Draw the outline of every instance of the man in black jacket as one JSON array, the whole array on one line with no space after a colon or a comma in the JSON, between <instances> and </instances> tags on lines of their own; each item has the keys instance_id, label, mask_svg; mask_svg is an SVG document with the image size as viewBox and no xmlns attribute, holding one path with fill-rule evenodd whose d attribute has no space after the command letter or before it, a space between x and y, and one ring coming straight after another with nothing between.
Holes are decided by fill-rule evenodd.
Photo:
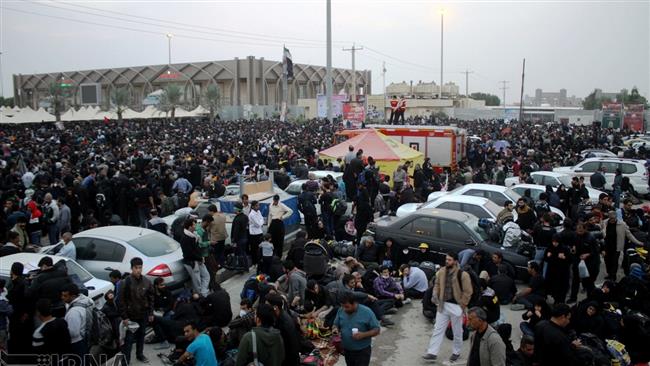
<instances>
[{"instance_id":1,"label":"man in black jacket","mask_svg":"<svg viewBox=\"0 0 650 366\"><path fill-rule=\"evenodd\" d=\"M196 223L194 219L188 218L184 224L184 228L183 235L180 242L183 255L183 264L191 279L193 291L202 295L203 296L207 296L210 279L210 275L205 265L203 257L198 243L200 239L195 233L195 227Z\"/></svg>"},{"instance_id":2,"label":"man in black jacket","mask_svg":"<svg viewBox=\"0 0 650 366\"><path fill-rule=\"evenodd\" d=\"M302 184L302 193L297 197L298 203L298 207L299 211L303 214L304 218L304 223L308 233L308 238L312 239L316 237L317 233L318 225L318 220L317 211L315 205L317 201L315 194L309 190L306 184Z\"/></svg>"},{"instance_id":3,"label":"man in black jacket","mask_svg":"<svg viewBox=\"0 0 650 366\"><path fill-rule=\"evenodd\" d=\"M285 366L298 366L299 364L300 340L301 338L298 326L294 320L284 308L284 300L280 295L274 294L266 297L266 303L273 307L275 318L275 328L280 330L284 343L285 356L282 365Z\"/></svg>"},{"instance_id":4,"label":"man in black jacket","mask_svg":"<svg viewBox=\"0 0 650 366\"><path fill-rule=\"evenodd\" d=\"M53 315L56 317L63 317L65 313L65 307L60 298L60 289L67 284L72 283L67 274L67 270L65 266L65 261L59 261L55 266L51 257L45 256L37 263L40 269L32 281L29 287L26 291L26 296L34 302L41 298L46 298L50 299L52 303Z\"/></svg>"},{"instance_id":5,"label":"man in black jacket","mask_svg":"<svg viewBox=\"0 0 650 366\"><path fill-rule=\"evenodd\" d=\"M140 361L145 363L149 362L143 353L144 349L144 342L145 330L147 323L153 321L154 290L152 284L142 273L143 262L141 258L135 257L130 261L131 269L131 274L123 280L119 293L118 307L123 324L129 328L137 324L137 330L133 331L127 331L121 351L124 355L126 364L130 363L131 350L134 342L136 343L136 358Z\"/></svg>"},{"instance_id":6,"label":"man in black jacket","mask_svg":"<svg viewBox=\"0 0 650 366\"><path fill-rule=\"evenodd\" d=\"M238 266L241 271L249 272L249 264L247 254L249 229L248 231L248 217L243 212L243 205L240 203L236 203L234 207L236 214L233 220L231 228L231 243L235 246L236 254L238 258Z\"/></svg>"},{"instance_id":7,"label":"man in black jacket","mask_svg":"<svg viewBox=\"0 0 650 366\"><path fill-rule=\"evenodd\" d=\"M555 304L551 312L551 320L541 320L535 327L535 334L534 338L535 342L535 354L541 366L564 365L569 366L578 365L575 351L576 347L581 345L579 340L572 340L565 329L569 325L571 316L571 310L567 304Z\"/></svg>"},{"instance_id":8,"label":"man in black jacket","mask_svg":"<svg viewBox=\"0 0 650 366\"><path fill-rule=\"evenodd\" d=\"M8 342L8 351L12 354L25 354L31 352L31 340L33 329L33 316L31 316L33 307L30 302L25 293L26 289L25 280L23 276L24 265L19 262L14 262L11 267L10 275L11 277L11 283L8 289L7 299L13 308L13 312L9 318L9 333L11 336Z\"/></svg>"}]
</instances>

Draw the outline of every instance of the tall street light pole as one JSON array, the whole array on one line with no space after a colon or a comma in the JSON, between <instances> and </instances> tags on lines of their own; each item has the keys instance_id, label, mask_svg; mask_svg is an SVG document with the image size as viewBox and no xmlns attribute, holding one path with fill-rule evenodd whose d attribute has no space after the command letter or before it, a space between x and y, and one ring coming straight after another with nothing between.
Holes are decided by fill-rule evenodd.
<instances>
[{"instance_id":1,"label":"tall street light pole","mask_svg":"<svg viewBox=\"0 0 650 366\"><path fill-rule=\"evenodd\" d=\"M443 89L443 68L444 50L444 46L443 48L444 42L444 10L443 8L440 12L441 18L441 39L440 48L441 46L440 53L441 57L440 66L440 93L439 98L442 99Z\"/></svg>"},{"instance_id":2,"label":"tall street light pole","mask_svg":"<svg viewBox=\"0 0 650 366\"><path fill-rule=\"evenodd\" d=\"M332 122L333 118L332 103L332 91L333 87L332 76L332 46L331 23L331 0L326 0L326 68L326 91L327 113L327 117L328 121Z\"/></svg>"},{"instance_id":3,"label":"tall street light pole","mask_svg":"<svg viewBox=\"0 0 650 366\"><path fill-rule=\"evenodd\" d=\"M167 33L166 36L168 39L168 65L171 65L171 40L173 36L173 34L169 33Z\"/></svg>"}]
</instances>

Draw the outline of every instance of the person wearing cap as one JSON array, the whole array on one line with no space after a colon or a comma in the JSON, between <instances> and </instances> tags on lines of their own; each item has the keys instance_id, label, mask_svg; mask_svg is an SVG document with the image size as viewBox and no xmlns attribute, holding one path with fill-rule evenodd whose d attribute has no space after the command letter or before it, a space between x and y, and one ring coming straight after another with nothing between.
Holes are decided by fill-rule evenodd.
<instances>
[{"instance_id":1,"label":"person wearing cap","mask_svg":"<svg viewBox=\"0 0 650 366\"><path fill-rule=\"evenodd\" d=\"M234 245L238 263L238 267L247 273L249 269L248 254L247 256L248 248L248 238L249 232L248 228L249 222L248 216L243 211L244 207L240 202L234 204L234 208L236 213L231 226L231 243Z\"/></svg>"},{"instance_id":2,"label":"person wearing cap","mask_svg":"<svg viewBox=\"0 0 650 366\"><path fill-rule=\"evenodd\" d=\"M460 269L458 262L458 257L456 253L447 253L445 260L445 265L436 273L431 301L437 305L437 310L434 330L428 346L427 352L423 357L424 360L431 361L436 361L447 326L451 322L453 337L453 347L449 362L456 362L460 357L461 350L463 341L462 336L462 315L468 304L472 295L473 289L469 273Z\"/></svg>"},{"instance_id":3,"label":"person wearing cap","mask_svg":"<svg viewBox=\"0 0 650 366\"><path fill-rule=\"evenodd\" d=\"M418 247L419 250L417 251L412 252L410 256L410 261L414 261L420 263L427 261L432 262L434 261L434 257L435 257L433 253L429 251L429 245L426 243L420 243Z\"/></svg>"},{"instance_id":4,"label":"person wearing cap","mask_svg":"<svg viewBox=\"0 0 650 366\"><path fill-rule=\"evenodd\" d=\"M272 203L269 206L269 210L267 220L268 228L267 232L271 235L271 242L274 246L274 255L281 257L284 245L285 231L284 221L293 215L293 210L280 201L280 197L276 193L273 197Z\"/></svg>"},{"instance_id":5,"label":"person wearing cap","mask_svg":"<svg viewBox=\"0 0 650 366\"><path fill-rule=\"evenodd\" d=\"M552 238L552 244L546 250L544 254L544 263L547 264L545 280L545 286L549 295L554 299L555 303L564 303L569 287L569 278L571 262L570 261L570 251L566 246L560 243L560 236L556 233Z\"/></svg>"},{"instance_id":6,"label":"person wearing cap","mask_svg":"<svg viewBox=\"0 0 650 366\"><path fill-rule=\"evenodd\" d=\"M620 252L626 250L626 239L633 244L640 246L644 245L630 231L628 226L623 221L618 219L615 211L608 211L608 219L601 222L601 227L605 243L603 253L608 276L605 278L616 281L616 279L619 263Z\"/></svg>"}]
</instances>

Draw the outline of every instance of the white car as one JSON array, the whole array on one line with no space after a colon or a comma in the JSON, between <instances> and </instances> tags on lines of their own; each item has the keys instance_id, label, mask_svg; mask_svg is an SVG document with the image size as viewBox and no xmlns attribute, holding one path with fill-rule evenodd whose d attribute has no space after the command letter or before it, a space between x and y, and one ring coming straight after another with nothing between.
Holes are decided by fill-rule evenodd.
<instances>
[{"instance_id":1,"label":"white car","mask_svg":"<svg viewBox=\"0 0 650 366\"><path fill-rule=\"evenodd\" d=\"M648 193L648 174L644 160L616 158L588 158L574 166L554 168L553 172L564 173L573 176L581 176L585 178L585 184L590 186L590 176L601 167L606 169L605 173L606 183L606 190L612 187L616 170L620 169L624 177L629 177L630 183L636 192L643 195Z\"/></svg>"},{"instance_id":2,"label":"white car","mask_svg":"<svg viewBox=\"0 0 650 366\"><path fill-rule=\"evenodd\" d=\"M486 198L460 195L446 195L435 200L422 203L409 203L400 206L396 212L396 216L401 218L408 215L419 209L432 208L446 209L468 213L480 218L486 218L495 220L502 208Z\"/></svg>"},{"instance_id":3,"label":"white car","mask_svg":"<svg viewBox=\"0 0 650 366\"><path fill-rule=\"evenodd\" d=\"M512 201L515 205L521 195L514 191L512 188L498 185L482 184L472 183L460 187L448 192L433 192L428 197L428 201L432 201L446 195L460 195L480 197L486 198L496 204L497 206L502 207L507 200ZM562 211L554 207L551 207L551 211L561 217L562 221L564 220L565 216Z\"/></svg>"},{"instance_id":4,"label":"white car","mask_svg":"<svg viewBox=\"0 0 650 366\"><path fill-rule=\"evenodd\" d=\"M605 157L606 158L616 158L619 156L618 155L608 150L602 149L586 149L582 151L581 150L580 155L583 159L588 157L591 158Z\"/></svg>"},{"instance_id":5,"label":"white car","mask_svg":"<svg viewBox=\"0 0 650 366\"><path fill-rule=\"evenodd\" d=\"M73 242L76 248L77 262L96 277L108 280L111 270L118 270L122 273L127 273L131 271L130 260L135 257L143 259L143 273L152 281L158 277L164 278L167 287L173 290L183 287L189 276L182 263L182 251L179 243L168 236L153 230L131 226L106 226L80 232L73 236ZM54 254L60 250L61 244L42 248L41 253Z\"/></svg>"},{"instance_id":6,"label":"white car","mask_svg":"<svg viewBox=\"0 0 650 366\"><path fill-rule=\"evenodd\" d=\"M510 187L519 186L531 186L527 187L537 191L541 188L534 186L538 185L543 186L549 185L554 188L564 185L568 190L571 186L572 177L570 175L562 173L545 171L540 171L536 172L532 172L530 177L534 180L535 184L529 184L519 183L519 177L510 177L505 180L506 186ZM590 201L597 202L601 193L605 193L587 186L586 188L589 194ZM524 194L518 190L514 190L521 195ZM534 199L538 199L535 196ZM537 196L541 193L540 191Z\"/></svg>"},{"instance_id":7,"label":"white car","mask_svg":"<svg viewBox=\"0 0 650 366\"><path fill-rule=\"evenodd\" d=\"M97 307L102 307L105 301L104 298L105 293L115 288L111 282L97 278L75 261L69 258L53 255L49 255L41 253L19 253L3 257L0 261L0 278L5 279L9 284L11 266L15 262L21 262L24 266L24 275L32 271L38 269L38 263L44 256L50 256L55 264L62 260L66 261L66 266L69 276L77 276L78 282L83 283L88 292L88 297L92 299Z\"/></svg>"},{"instance_id":8,"label":"white car","mask_svg":"<svg viewBox=\"0 0 650 366\"><path fill-rule=\"evenodd\" d=\"M536 202L539 198L540 194L546 191L546 186L542 185L532 184L518 184L511 187L514 191L523 196L526 189L531 189L531 196ZM586 186L589 196L589 200L593 203L597 203L601 194L605 192L603 192Z\"/></svg>"}]
</instances>

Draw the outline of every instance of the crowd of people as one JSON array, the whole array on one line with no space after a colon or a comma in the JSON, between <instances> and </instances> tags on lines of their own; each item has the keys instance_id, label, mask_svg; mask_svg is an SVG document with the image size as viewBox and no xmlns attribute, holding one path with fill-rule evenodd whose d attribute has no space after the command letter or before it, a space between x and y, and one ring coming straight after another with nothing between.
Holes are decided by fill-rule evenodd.
<instances>
[{"instance_id":1,"label":"crowd of people","mask_svg":"<svg viewBox=\"0 0 650 366\"><path fill-rule=\"evenodd\" d=\"M535 200L529 193L516 202L507 201L495 221L504 232L503 247L517 245L523 239L532 241L536 255L528 264L528 283L517 290L515 269L497 252L491 255L472 248L447 255L439 270L434 266L435 257L425 242L416 250L404 250L397 241L378 243L364 233L377 216L393 215L402 204L425 201L429 193L471 183L503 184L511 175L529 183L531 172L580 162L580 151L590 148L618 149L626 132L561 124L539 126L498 121L443 121L461 126L477 138L469 141L463 159L453 169L439 169L426 160L422 166L407 163L388 174L380 172L373 158L354 146L336 161L319 160L318 151L331 145L342 125L321 120L292 124L269 120L184 123L166 121L79 123L60 130L53 124L6 126L0 133L2 146L0 191L4 209L0 215L0 234L7 243L0 248L0 257L23 252L37 252L41 246L62 242L58 255L75 259L74 233L99 226L128 225L147 227L171 235L179 242L191 282L181 294L169 292L162 277L150 281L142 272L142 258L132 258L129 273L111 272L114 289L105 294L103 308L96 309L86 290L67 275L65 264L43 256L37 270L27 273L23 262L12 263L9 281L0 281L0 348L14 354L82 355L112 352L129 365L134 342L136 360L149 362L143 351L147 327L154 331L150 338L164 363L207 365L228 364L298 365L310 358L331 361L328 354L316 352L318 337L331 340L327 346L341 352L348 365L369 365L372 355L372 338L396 324L390 315L421 302L424 316L436 322L423 360L437 361L445 335L454 340L449 362L460 362L466 328L473 329L467 365L583 365L614 358L639 363L650 361L650 312L647 245L650 216L621 193L634 198L634 188L618 179L611 188L602 184L602 172L597 172L587 181L574 178L571 187L549 187ZM296 201L305 223L286 253L284 220L293 214L276 196L264 218L258 202L242 195L229 233L225 217L214 204L202 218L188 215L176 231L160 219L184 207L196 207L198 198L216 199L224 195L228 185L269 179L272 170L275 185L286 189L292 178L307 179ZM248 277L240 296L240 311L233 317L229 293L220 287L216 277L230 251L237 260L237 269ZM501 306L522 312L520 348L515 351ZM316 242L324 247L330 269L315 271L305 245ZM337 260L330 243L349 242L352 250ZM326 170L343 173L342 179L313 177L309 170ZM648 152L643 148L622 150L623 156L645 159ZM604 189L597 202L589 202L586 185ZM566 218L558 228L551 206L563 211ZM417 118L405 123L432 124L428 119ZM496 149L492 142L505 139L509 144ZM601 284L601 261L608 275ZM105 333L97 324L109 324Z\"/></svg>"}]
</instances>

